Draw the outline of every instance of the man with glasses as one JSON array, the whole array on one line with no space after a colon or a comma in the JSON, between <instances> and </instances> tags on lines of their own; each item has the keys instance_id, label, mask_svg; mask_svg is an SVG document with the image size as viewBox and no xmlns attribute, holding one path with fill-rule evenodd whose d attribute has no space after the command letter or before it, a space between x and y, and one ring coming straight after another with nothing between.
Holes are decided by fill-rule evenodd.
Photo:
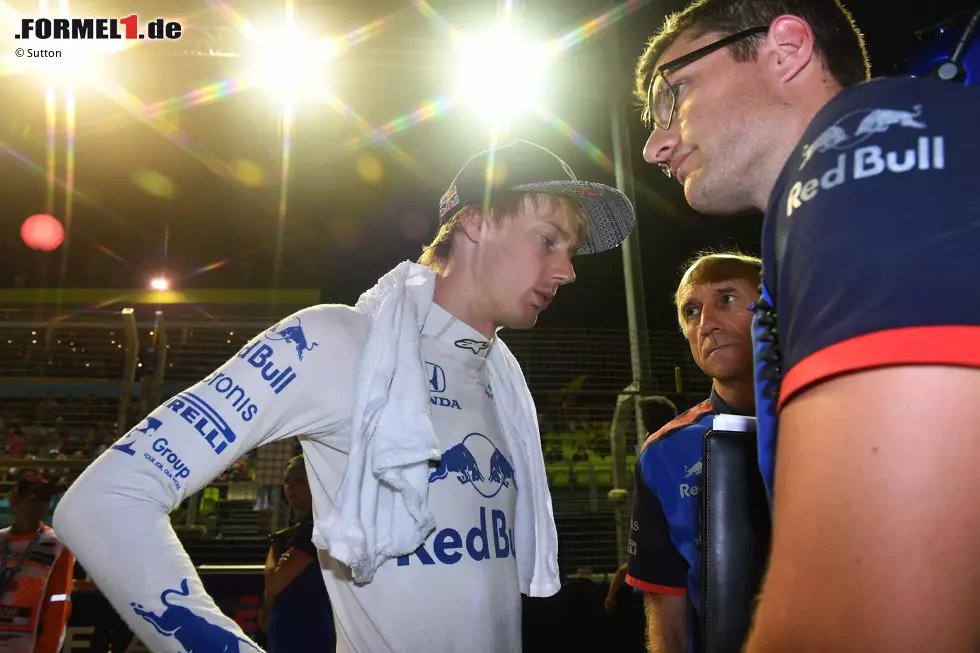
<instances>
[{"instance_id":1,"label":"man with glasses","mask_svg":"<svg viewBox=\"0 0 980 653\"><path fill-rule=\"evenodd\" d=\"M683 184L687 202L703 213L728 215L763 209L763 285L754 323L760 466L774 511L772 552L747 651L963 651L980 649L980 584L974 545L980 536L980 508L970 498L980 493L980 477L974 471L980 448L980 257L980 203L976 191L975 161L980 160L980 91L936 80L894 78L871 81L863 40L843 6L832 0L702 0L670 18L650 42L637 67L637 88L651 132L643 155Z\"/></svg>"}]
</instances>

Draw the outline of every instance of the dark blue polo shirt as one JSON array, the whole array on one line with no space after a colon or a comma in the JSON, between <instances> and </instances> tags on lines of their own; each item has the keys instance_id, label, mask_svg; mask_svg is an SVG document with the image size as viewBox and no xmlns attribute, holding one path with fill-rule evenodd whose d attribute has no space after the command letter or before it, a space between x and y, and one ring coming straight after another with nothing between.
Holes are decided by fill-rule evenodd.
<instances>
[{"instance_id":1,"label":"dark blue polo shirt","mask_svg":"<svg viewBox=\"0 0 980 653\"><path fill-rule=\"evenodd\" d=\"M702 449L704 434L712 428L714 416L735 413L713 390L708 399L677 417L647 439L636 462L627 581L632 586L651 593L688 597L692 613L691 638L691 651L698 650L701 603L701 544L700 499L703 474Z\"/></svg>"},{"instance_id":2,"label":"dark blue polo shirt","mask_svg":"<svg viewBox=\"0 0 980 653\"><path fill-rule=\"evenodd\" d=\"M308 651L334 651L336 647L336 635L332 608L317 559L317 551L312 542L313 521L307 520L277 533L272 538L272 544L277 558L287 551L313 558L313 563L307 566L300 575L279 594L268 616L267 625L267 648L270 653L300 653Z\"/></svg>"},{"instance_id":3,"label":"dark blue polo shirt","mask_svg":"<svg viewBox=\"0 0 980 653\"><path fill-rule=\"evenodd\" d=\"M763 293L753 325L760 466L772 499L779 408L801 390L836 375L885 366L914 364L980 366L980 124L980 89L929 79L885 78L845 89L815 116L776 183L763 229Z\"/></svg>"}]
</instances>

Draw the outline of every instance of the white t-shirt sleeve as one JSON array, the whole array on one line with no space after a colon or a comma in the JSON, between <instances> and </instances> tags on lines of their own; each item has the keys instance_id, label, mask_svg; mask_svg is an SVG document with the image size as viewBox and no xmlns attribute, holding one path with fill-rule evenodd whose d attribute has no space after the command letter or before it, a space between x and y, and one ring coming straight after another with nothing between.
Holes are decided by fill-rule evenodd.
<instances>
[{"instance_id":1,"label":"white t-shirt sleeve","mask_svg":"<svg viewBox=\"0 0 980 653\"><path fill-rule=\"evenodd\" d=\"M222 614L204 590L192 564L172 528L168 516L188 496L206 486L245 453L267 442L300 435L327 440L347 424L350 408L349 401L332 398L330 388L338 377L350 384L362 344L361 315L344 306L317 306L300 311L253 338L242 350L211 375L163 403L88 467L67 492L54 514L54 529L129 626L152 651L174 651L178 643L184 650L207 651L240 650L233 642L242 637L241 651L260 650L248 641L233 620Z\"/></svg>"}]
</instances>

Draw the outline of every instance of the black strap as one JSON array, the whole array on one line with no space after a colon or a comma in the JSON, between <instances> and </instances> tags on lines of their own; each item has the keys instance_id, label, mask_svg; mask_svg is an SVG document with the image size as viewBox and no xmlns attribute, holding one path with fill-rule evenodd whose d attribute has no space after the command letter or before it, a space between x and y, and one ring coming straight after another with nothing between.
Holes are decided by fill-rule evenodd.
<instances>
[{"instance_id":1,"label":"black strap","mask_svg":"<svg viewBox=\"0 0 980 653\"><path fill-rule=\"evenodd\" d=\"M9 538L9 534L3 538L2 546L0 546L0 599L4 595L12 582L21 569L25 561L29 560L35 549L39 543L45 527L42 525L31 541L18 557L16 563L12 568L8 568L7 562L9 557L12 552L12 546Z\"/></svg>"}]
</instances>

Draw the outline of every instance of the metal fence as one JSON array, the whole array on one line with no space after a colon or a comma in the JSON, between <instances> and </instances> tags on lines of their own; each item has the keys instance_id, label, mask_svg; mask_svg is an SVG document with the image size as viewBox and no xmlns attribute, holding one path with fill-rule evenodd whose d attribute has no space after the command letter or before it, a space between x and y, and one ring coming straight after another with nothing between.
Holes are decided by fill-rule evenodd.
<instances>
[{"instance_id":1,"label":"metal fence","mask_svg":"<svg viewBox=\"0 0 980 653\"><path fill-rule=\"evenodd\" d=\"M273 324L272 319L188 318L186 312L170 319L161 312L101 311L56 316L0 310L0 428L5 446L0 451L0 486L15 477L10 468L42 463L65 468L58 474L68 482L90 461L161 401L206 376L240 350L248 340ZM569 572L587 568L601 573L615 568L622 553L617 550L614 508L606 497L613 486L613 452L610 446L610 424L618 395L632 382L628 333L625 329L537 329L502 333L521 365L539 410L547 470L560 534L560 565ZM210 537L257 539L283 523L287 518L278 487L267 482L270 464L281 470L292 451L270 456L258 449L231 467L220 480L186 503L174 516L176 523L201 536L200 547ZM687 343L678 332L647 333L651 371L643 389L649 394L675 394L679 376L688 395L704 397L711 385L692 362ZM627 446L625 465L631 476L635 449ZM233 550L224 546L222 555L233 556ZM637 431L631 420L627 434Z\"/></svg>"}]
</instances>

